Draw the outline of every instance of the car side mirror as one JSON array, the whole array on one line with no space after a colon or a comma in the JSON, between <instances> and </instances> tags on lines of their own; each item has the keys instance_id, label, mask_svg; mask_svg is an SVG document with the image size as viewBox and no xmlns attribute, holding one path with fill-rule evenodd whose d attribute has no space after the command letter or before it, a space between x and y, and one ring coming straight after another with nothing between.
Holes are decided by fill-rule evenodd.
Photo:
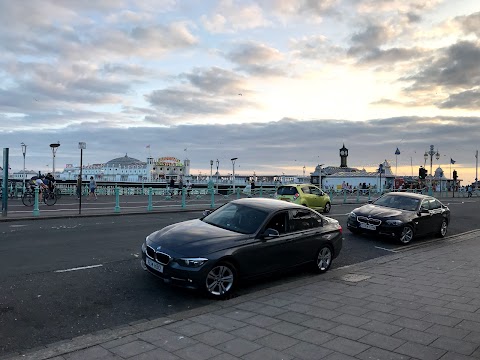
<instances>
[{"instance_id":1,"label":"car side mirror","mask_svg":"<svg viewBox=\"0 0 480 360\"><path fill-rule=\"evenodd\" d=\"M372 204L373 202L373 200L368 200L368 204Z\"/></svg>"},{"instance_id":2,"label":"car side mirror","mask_svg":"<svg viewBox=\"0 0 480 360\"><path fill-rule=\"evenodd\" d=\"M204 210L202 213L202 218L205 217L211 213L213 212L210 210Z\"/></svg>"},{"instance_id":3,"label":"car side mirror","mask_svg":"<svg viewBox=\"0 0 480 360\"><path fill-rule=\"evenodd\" d=\"M420 211L421 214L429 214L429 210L424 208L421 208Z\"/></svg>"},{"instance_id":4,"label":"car side mirror","mask_svg":"<svg viewBox=\"0 0 480 360\"><path fill-rule=\"evenodd\" d=\"M267 238L275 238L280 236L280 234L278 230L271 228L267 228L263 234L262 238L266 239Z\"/></svg>"}]
</instances>

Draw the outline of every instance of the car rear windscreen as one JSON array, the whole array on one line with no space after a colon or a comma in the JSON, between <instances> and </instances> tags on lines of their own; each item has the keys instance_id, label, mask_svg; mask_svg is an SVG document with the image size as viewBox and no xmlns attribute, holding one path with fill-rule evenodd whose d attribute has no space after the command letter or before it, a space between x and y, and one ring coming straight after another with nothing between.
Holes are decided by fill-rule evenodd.
<instances>
[{"instance_id":1,"label":"car rear windscreen","mask_svg":"<svg viewBox=\"0 0 480 360\"><path fill-rule=\"evenodd\" d=\"M294 195L299 192L295 189L297 188L292 186L293 187L279 187L277 190L277 194L280 195Z\"/></svg>"}]
</instances>

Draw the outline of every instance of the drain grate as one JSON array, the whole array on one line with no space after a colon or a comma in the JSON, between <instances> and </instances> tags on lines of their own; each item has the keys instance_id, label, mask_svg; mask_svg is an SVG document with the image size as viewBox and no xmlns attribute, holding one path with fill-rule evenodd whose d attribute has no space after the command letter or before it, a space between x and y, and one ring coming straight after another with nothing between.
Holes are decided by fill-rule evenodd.
<instances>
[{"instance_id":1,"label":"drain grate","mask_svg":"<svg viewBox=\"0 0 480 360\"><path fill-rule=\"evenodd\" d=\"M371 276L358 274L347 274L340 277L341 280L349 282L358 282L366 280L370 278L371 278Z\"/></svg>"}]
</instances>

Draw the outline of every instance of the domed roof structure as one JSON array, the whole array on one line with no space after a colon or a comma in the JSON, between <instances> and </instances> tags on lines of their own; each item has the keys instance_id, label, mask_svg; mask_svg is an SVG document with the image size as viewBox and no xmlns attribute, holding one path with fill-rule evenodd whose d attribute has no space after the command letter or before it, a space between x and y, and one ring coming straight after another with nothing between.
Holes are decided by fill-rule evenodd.
<instances>
[{"instance_id":1,"label":"domed roof structure","mask_svg":"<svg viewBox=\"0 0 480 360\"><path fill-rule=\"evenodd\" d=\"M122 157L116 158L109 161L104 165L109 166L121 166L136 165L140 165L145 164L145 163L137 159L129 157L126 153L124 157Z\"/></svg>"}]
</instances>

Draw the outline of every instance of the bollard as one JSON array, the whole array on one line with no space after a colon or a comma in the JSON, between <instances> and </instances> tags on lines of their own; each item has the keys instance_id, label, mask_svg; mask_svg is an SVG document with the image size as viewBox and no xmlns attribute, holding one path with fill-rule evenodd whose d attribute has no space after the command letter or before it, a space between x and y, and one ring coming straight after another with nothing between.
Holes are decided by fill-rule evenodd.
<instances>
[{"instance_id":1,"label":"bollard","mask_svg":"<svg viewBox=\"0 0 480 360\"><path fill-rule=\"evenodd\" d=\"M263 195L263 187L261 184L260 189L259 196L262 197Z\"/></svg>"},{"instance_id":2,"label":"bollard","mask_svg":"<svg viewBox=\"0 0 480 360\"><path fill-rule=\"evenodd\" d=\"M347 194L345 193L347 193L345 189L344 191L343 189L344 195L343 203L345 204L346 202L346 198Z\"/></svg>"},{"instance_id":3,"label":"bollard","mask_svg":"<svg viewBox=\"0 0 480 360\"><path fill-rule=\"evenodd\" d=\"M186 202L185 195L186 191L185 187L182 187L181 194L182 196L181 207L184 208L186 207Z\"/></svg>"},{"instance_id":4,"label":"bollard","mask_svg":"<svg viewBox=\"0 0 480 360\"><path fill-rule=\"evenodd\" d=\"M237 199L241 198L240 197L240 188L237 187Z\"/></svg>"},{"instance_id":5,"label":"bollard","mask_svg":"<svg viewBox=\"0 0 480 360\"><path fill-rule=\"evenodd\" d=\"M211 202L210 207L213 208L215 207L215 192L213 187L210 192L211 192Z\"/></svg>"},{"instance_id":6,"label":"bollard","mask_svg":"<svg viewBox=\"0 0 480 360\"><path fill-rule=\"evenodd\" d=\"M333 190L330 188L329 196L332 203L333 203Z\"/></svg>"},{"instance_id":7,"label":"bollard","mask_svg":"<svg viewBox=\"0 0 480 360\"><path fill-rule=\"evenodd\" d=\"M151 211L153 210L152 201L152 195L153 191L152 187L149 187L148 192L148 204L147 211ZM143 190L142 188L142 192L143 194Z\"/></svg>"},{"instance_id":8,"label":"bollard","mask_svg":"<svg viewBox=\"0 0 480 360\"><path fill-rule=\"evenodd\" d=\"M361 189L357 188L357 193L356 202L359 203L359 194L360 190Z\"/></svg>"},{"instance_id":9,"label":"bollard","mask_svg":"<svg viewBox=\"0 0 480 360\"><path fill-rule=\"evenodd\" d=\"M39 206L39 190L40 189L36 188L34 190L34 203L33 216L38 216L40 215Z\"/></svg>"},{"instance_id":10,"label":"bollard","mask_svg":"<svg viewBox=\"0 0 480 360\"><path fill-rule=\"evenodd\" d=\"M429 186L428 190L428 194L429 196L433 196L433 190L432 186Z\"/></svg>"},{"instance_id":11,"label":"bollard","mask_svg":"<svg viewBox=\"0 0 480 360\"><path fill-rule=\"evenodd\" d=\"M368 192L368 201L371 201L371 192L369 187Z\"/></svg>"},{"instance_id":12,"label":"bollard","mask_svg":"<svg viewBox=\"0 0 480 360\"><path fill-rule=\"evenodd\" d=\"M116 204L114 210L114 212L120 212L119 199L119 190L117 186L115 186L115 190Z\"/></svg>"}]
</instances>

